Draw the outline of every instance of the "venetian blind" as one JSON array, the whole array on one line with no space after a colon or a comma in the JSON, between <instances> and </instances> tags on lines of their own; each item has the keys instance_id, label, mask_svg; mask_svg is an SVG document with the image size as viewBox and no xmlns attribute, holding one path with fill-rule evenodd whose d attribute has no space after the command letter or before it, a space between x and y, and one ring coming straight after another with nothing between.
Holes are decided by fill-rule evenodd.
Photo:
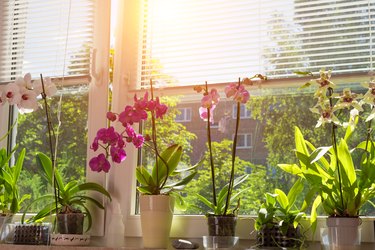
<instances>
[{"instance_id":1,"label":"venetian blind","mask_svg":"<svg viewBox=\"0 0 375 250\"><path fill-rule=\"evenodd\" d=\"M271 78L284 78L293 76L295 70L309 70L315 72L322 68L331 69L336 73L369 72L374 66L375 0L280 0L276 1L254 0L178 0L145 0L143 11L144 20L143 29L141 75L141 83L146 85L150 77L166 84L185 85L207 82L231 82L238 78L260 72Z\"/></svg>"},{"instance_id":2,"label":"venetian blind","mask_svg":"<svg viewBox=\"0 0 375 250\"><path fill-rule=\"evenodd\" d=\"M17 77L29 72L31 73L33 77L38 77L41 72L44 76L58 77L77 76L81 77L83 82L88 82L90 59L90 50L92 45L93 27L93 16L94 6L93 0L2 0L0 4L1 13L0 46L0 82L12 81Z\"/></svg>"}]
</instances>

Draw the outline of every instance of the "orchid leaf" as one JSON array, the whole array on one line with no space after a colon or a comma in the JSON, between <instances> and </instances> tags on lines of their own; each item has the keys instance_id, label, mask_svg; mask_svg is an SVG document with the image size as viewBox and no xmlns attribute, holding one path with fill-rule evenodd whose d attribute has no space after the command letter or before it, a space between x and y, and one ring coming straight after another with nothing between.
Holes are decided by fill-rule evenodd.
<instances>
[{"instance_id":1,"label":"orchid leaf","mask_svg":"<svg viewBox=\"0 0 375 250\"><path fill-rule=\"evenodd\" d=\"M338 151L339 159L342 165L348 179L351 185L356 181L356 176L355 169L352 158L345 140L341 140L339 145L338 147Z\"/></svg>"},{"instance_id":2,"label":"orchid leaf","mask_svg":"<svg viewBox=\"0 0 375 250\"><path fill-rule=\"evenodd\" d=\"M289 208L289 203L288 198L285 193L281 190L276 188L275 191L275 192L277 195L276 199L280 205L283 209L287 210L288 206Z\"/></svg>"},{"instance_id":3,"label":"orchid leaf","mask_svg":"<svg viewBox=\"0 0 375 250\"><path fill-rule=\"evenodd\" d=\"M296 200L299 194L302 193L304 185L303 184L303 180L300 178L296 180L294 184L289 191L287 195L287 198L289 207L292 207Z\"/></svg>"},{"instance_id":4,"label":"orchid leaf","mask_svg":"<svg viewBox=\"0 0 375 250\"><path fill-rule=\"evenodd\" d=\"M175 170L178 165L179 162L182 154L182 148L179 144L175 144L170 146L161 153L157 160L152 170L152 174L153 182L158 184L158 186L166 180Z\"/></svg>"}]
</instances>

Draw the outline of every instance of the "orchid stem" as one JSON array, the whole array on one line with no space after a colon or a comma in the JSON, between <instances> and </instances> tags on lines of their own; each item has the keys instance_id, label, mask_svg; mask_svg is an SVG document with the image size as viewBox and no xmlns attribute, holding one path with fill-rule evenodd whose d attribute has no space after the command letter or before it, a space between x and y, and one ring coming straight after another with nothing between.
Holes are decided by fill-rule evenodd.
<instances>
[{"instance_id":1,"label":"orchid stem","mask_svg":"<svg viewBox=\"0 0 375 250\"><path fill-rule=\"evenodd\" d=\"M211 116L210 111L211 111L210 108L207 108L207 132L208 142L210 161L211 173L212 183L213 201L214 206L216 207L217 205L216 193L215 180L215 172L213 159L212 148L211 136L210 117ZM208 94L208 85L206 80L205 85L205 89L206 93Z\"/></svg>"},{"instance_id":2,"label":"orchid stem","mask_svg":"<svg viewBox=\"0 0 375 250\"><path fill-rule=\"evenodd\" d=\"M332 137L333 145L336 161L337 170L338 174L339 187L341 203L343 209L344 209L344 203L343 196L342 183L341 176L340 163L338 157L337 141L336 137L336 133L337 125L333 123L332 124ZM333 104L332 99L333 90L332 88L328 88L328 90L330 106L331 110L333 108ZM343 212L345 211L341 211Z\"/></svg>"},{"instance_id":3,"label":"orchid stem","mask_svg":"<svg viewBox=\"0 0 375 250\"><path fill-rule=\"evenodd\" d=\"M53 185L54 193L55 203L56 215L58 212L58 206L59 188L55 176L55 166L56 168L55 161L55 156L53 148L52 136L54 136L53 133L53 128L49 111L49 107L47 102L47 98L43 77L41 73L40 75L42 87L42 97L44 102L46 118L47 120L48 133L49 139L50 153L52 165L52 170L53 176L52 174L53 180Z\"/></svg>"},{"instance_id":4,"label":"orchid stem","mask_svg":"<svg viewBox=\"0 0 375 250\"><path fill-rule=\"evenodd\" d=\"M232 164L230 178L227 196L226 199L225 207L224 212L224 214L225 216L229 207L231 196L233 190L234 180L235 160L236 156L237 140L239 126L240 120L240 113L241 103L237 101L236 121L235 132L234 139L233 137L232 154ZM241 83L240 79L239 77L238 83L238 87L239 87Z\"/></svg>"}]
</instances>

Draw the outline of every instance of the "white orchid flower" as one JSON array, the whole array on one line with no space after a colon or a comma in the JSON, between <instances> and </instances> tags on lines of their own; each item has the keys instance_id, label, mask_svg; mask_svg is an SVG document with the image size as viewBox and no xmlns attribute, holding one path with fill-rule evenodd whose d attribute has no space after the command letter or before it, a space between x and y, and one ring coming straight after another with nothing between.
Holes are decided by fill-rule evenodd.
<instances>
[{"instance_id":1,"label":"white orchid flower","mask_svg":"<svg viewBox=\"0 0 375 250\"><path fill-rule=\"evenodd\" d=\"M15 81L16 84L20 87L26 88L31 90L33 88L32 83L31 75L32 74L28 73L23 77L18 77Z\"/></svg>"},{"instance_id":2,"label":"white orchid flower","mask_svg":"<svg viewBox=\"0 0 375 250\"><path fill-rule=\"evenodd\" d=\"M45 93L47 97L50 97L56 94L57 90L57 88L55 84L53 83L49 77L45 77L43 80ZM42 93L43 91L43 87L41 81L42 80L36 80L34 83L34 92L38 93L36 94L38 95Z\"/></svg>"},{"instance_id":3,"label":"white orchid flower","mask_svg":"<svg viewBox=\"0 0 375 250\"><path fill-rule=\"evenodd\" d=\"M21 100L20 87L14 82L11 83L7 84L4 89L3 96L4 100L6 100L8 101L10 105L18 104Z\"/></svg>"},{"instance_id":4,"label":"white orchid flower","mask_svg":"<svg viewBox=\"0 0 375 250\"><path fill-rule=\"evenodd\" d=\"M37 109L38 109L37 94L32 90L26 88L22 88L21 91L21 100L18 104L17 106L18 106L20 113L28 113L32 112Z\"/></svg>"}]
</instances>

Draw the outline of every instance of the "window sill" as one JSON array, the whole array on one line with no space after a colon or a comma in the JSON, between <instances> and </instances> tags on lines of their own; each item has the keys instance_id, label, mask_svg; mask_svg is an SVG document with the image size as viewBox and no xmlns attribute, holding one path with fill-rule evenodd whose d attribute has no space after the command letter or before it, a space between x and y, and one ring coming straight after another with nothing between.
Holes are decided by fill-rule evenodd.
<instances>
[{"instance_id":1,"label":"window sill","mask_svg":"<svg viewBox=\"0 0 375 250\"><path fill-rule=\"evenodd\" d=\"M37 250L41 249L58 250L63 250L69 248L69 250L90 250L88 249L97 250L118 250L122 249L135 250L142 249L142 239L138 237L129 237L125 238L125 242L123 246L119 247L113 247L105 246L105 239L102 237L93 237L90 246L68 246L70 247L62 246L51 246L29 245L18 245L4 244L0 244L0 250L4 249L15 250ZM240 242L236 249L253 249L252 246L255 246L255 240L240 240ZM375 243L362 243L360 247L356 248L351 248L351 250L359 249L364 250L373 250L375 247ZM323 249L319 242L309 242L307 249L315 250ZM201 239L193 239L192 241L198 242L200 245L200 249L204 249L201 243L202 243ZM167 249L174 249L171 245ZM260 247L256 249L261 249Z\"/></svg>"}]
</instances>

